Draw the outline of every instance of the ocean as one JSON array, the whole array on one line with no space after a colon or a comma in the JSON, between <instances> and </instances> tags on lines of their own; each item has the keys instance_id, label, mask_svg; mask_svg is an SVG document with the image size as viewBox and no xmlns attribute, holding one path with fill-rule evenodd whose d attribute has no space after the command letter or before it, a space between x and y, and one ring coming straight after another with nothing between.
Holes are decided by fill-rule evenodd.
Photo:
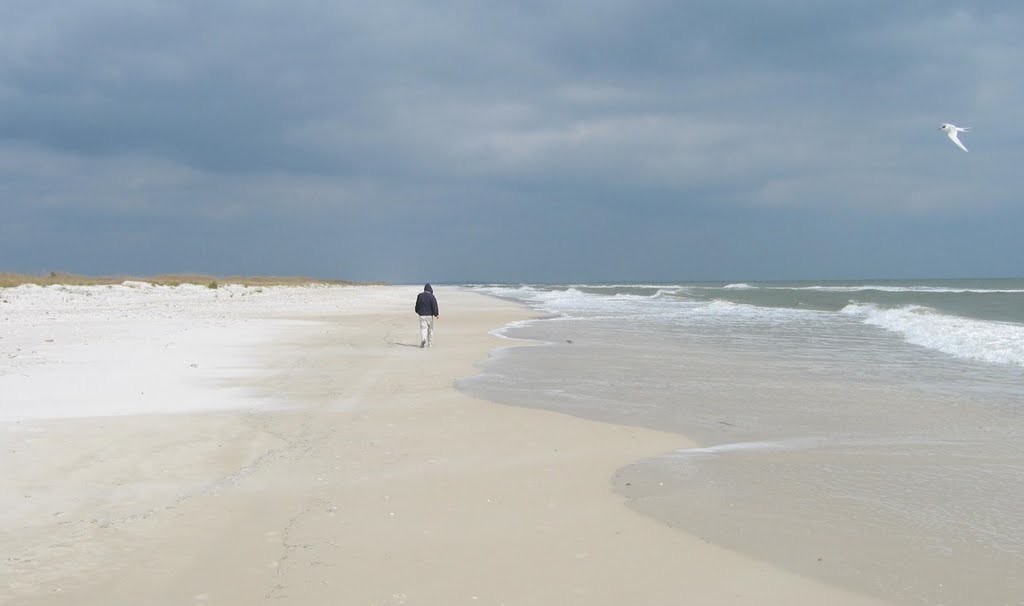
<instances>
[{"instance_id":1,"label":"ocean","mask_svg":"<svg viewBox=\"0 0 1024 606\"><path fill-rule=\"evenodd\" d=\"M532 341L535 346L502 348L484 363L481 374L459 382L462 391L500 403L548 409L603 421L678 432L699 445L623 467L612 481L632 508L707 540L805 575L902 604L1024 604L1024 279L906 281L524 285L466 285L470 289L529 305L540 317L500 329L502 337Z\"/></svg>"}]
</instances>

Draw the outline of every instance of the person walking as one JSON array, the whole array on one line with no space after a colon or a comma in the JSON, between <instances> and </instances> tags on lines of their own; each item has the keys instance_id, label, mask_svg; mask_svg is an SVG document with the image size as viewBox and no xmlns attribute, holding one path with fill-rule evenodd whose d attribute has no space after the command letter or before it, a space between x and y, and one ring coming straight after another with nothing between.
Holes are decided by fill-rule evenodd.
<instances>
[{"instance_id":1,"label":"person walking","mask_svg":"<svg viewBox=\"0 0 1024 606\"><path fill-rule=\"evenodd\" d=\"M432 347L434 324L434 319L439 316L438 304L433 292L432 286L429 283L425 284L423 292L419 293L416 301L415 312L419 317L420 324L421 348L428 347Z\"/></svg>"}]
</instances>

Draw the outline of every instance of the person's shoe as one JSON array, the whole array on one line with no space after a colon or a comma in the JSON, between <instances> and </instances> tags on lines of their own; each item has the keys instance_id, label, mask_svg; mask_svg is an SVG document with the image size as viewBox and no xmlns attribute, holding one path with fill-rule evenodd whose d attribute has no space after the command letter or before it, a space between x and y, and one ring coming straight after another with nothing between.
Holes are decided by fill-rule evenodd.
<instances>
[{"instance_id":1,"label":"person's shoe","mask_svg":"<svg viewBox=\"0 0 1024 606\"><path fill-rule=\"evenodd\" d=\"M420 347L423 348L426 346L426 341L422 339Z\"/></svg>"}]
</instances>

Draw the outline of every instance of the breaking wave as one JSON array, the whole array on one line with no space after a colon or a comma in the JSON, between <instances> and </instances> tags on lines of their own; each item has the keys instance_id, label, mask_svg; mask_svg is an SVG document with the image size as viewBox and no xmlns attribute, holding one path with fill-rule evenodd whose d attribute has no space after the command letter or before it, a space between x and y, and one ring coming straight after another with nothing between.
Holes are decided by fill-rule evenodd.
<instances>
[{"instance_id":1,"label":"breaking wave","mask_svg":"<svg viewBox=\"0 0 1024 606\"><path fill-rule=\"evenodd\" d=\"M1024 326L1012 323L980 320L941 313L925 306L911 305L888 309L872 304L850 303L840 313L861 318L865 324L876 326L898 334L910 343L962 358L1024 367Z\"/></svg>"}]
</instances>

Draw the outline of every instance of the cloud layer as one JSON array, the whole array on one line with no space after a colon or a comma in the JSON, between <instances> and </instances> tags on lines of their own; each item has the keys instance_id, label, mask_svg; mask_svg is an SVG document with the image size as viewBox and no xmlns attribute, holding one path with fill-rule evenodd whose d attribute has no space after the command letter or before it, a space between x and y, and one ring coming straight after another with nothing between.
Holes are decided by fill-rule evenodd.
<instances>
[{"instance_id":1,"label":"cloud layer","mask_svg":"<svg viewBox=\"0 0 1024 606\"><path fill-rule=\"evenodd\" d=\"M1017 184L1021 153L1021 10L1014 3L908 2L867 2L840 8L823 2L556 2L501 7L454 1L360 5L346 3L158 2L95 0L77 3L8 1L0 10L0 213L0 266L18 271L280 273L404 281L826 278L1018 274L1023 259L1010 226L1023 218ZM935 129L941 120L973 126L965 155Z\"/></svg>"}]
</instances>

